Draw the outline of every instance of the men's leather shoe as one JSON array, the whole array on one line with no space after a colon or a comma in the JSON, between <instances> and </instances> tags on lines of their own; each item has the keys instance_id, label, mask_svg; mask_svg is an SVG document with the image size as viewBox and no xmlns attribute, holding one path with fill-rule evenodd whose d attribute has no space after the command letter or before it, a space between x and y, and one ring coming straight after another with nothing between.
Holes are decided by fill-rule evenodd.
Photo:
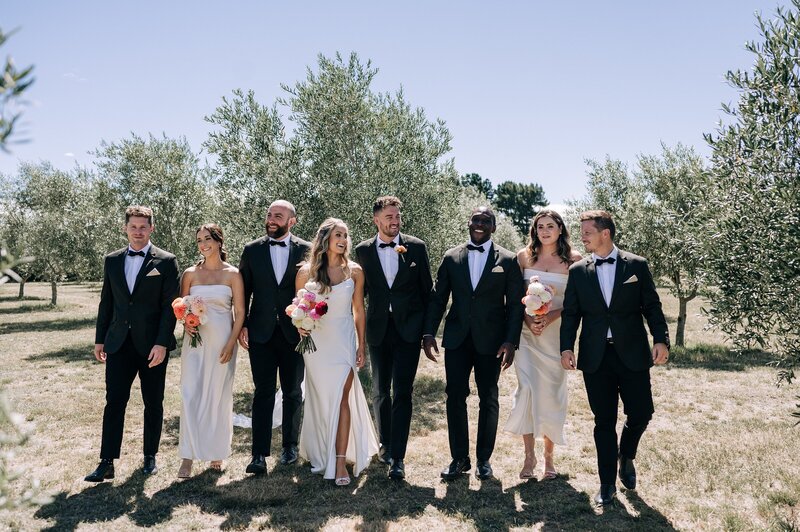
<instances>
[{"instance_id":1,"label":"men's leather shoe","mask_svg":"<svg viewBox=\"0 0 800 532\"><path fill-rule=\"evenodd\" d=\"M246 472L251 474L260 475L266 473L267 469L265 457L264 455L258 455L253 457L252 461L248 465L246 468Z\"/></svg>"},{"instance_id":2,"label":"men's leather shoe","mask_svg":"<svg viewBox=\"0 0 800 532\"><path fill-rule=\"evenodd\" d=\"M440 475L442 479L449 480L454 480L464 473L468 472L471 468L471 463L468 457L467 458L453 459L449 466L442 471Z\"/></svg>"},{"instance_id":3,"label":"men's leather shoe","mask_svg":"<svg viewBox=\"0 0 800 532\"><path fill-rule=\"evenodd\" d=\"M493 477L493 471L489 461L478 461L476 466L476 470L475 474L477 478L481 480L485 480L489 479Z\"/></svg>"},{"instance_id":4,"label":"men's leather shoe","mask_svg":"<svg viewBox=\"0 0 800 532\"><path fill-rule=\"evenodd\" d=\"M635 491L637 479L633 460L624 457L620 454L619 461L619 478L626 489Z\"/></svg>"},{"instance_id":5,"label":"men's leather shoe","mask_svg":"<svg viewBox=\"0 0 800 532\"><path fill-rule=\"evenodd\" d=\"M599 491L594 498L595 504L600 505L607 505L612 503L615 496L616 490L615 485L611 484L601 484Z\"/></svg>"},{"instance_id":6,"label":"men's leather shoe","mask_svg":"<svg viewBox=\"0 0 800 532\"><path fill-rule=\"evenodd\" d=\"M388 477L395 480L401 480L405 478L404 463L402 459L393 459L388 473Z\"/></svg>"},{"instance_id":7,"label":"men's leather shoe","mask_svg":"<svg viewBox=\"0 0 800 532\"><path fill-rule=\"evenodd\" d=\"M293 446L284 447L281 456L280 463L283 465L288 465L296 462L298 458L298 450L296 446L292 445Z\"/></svg>"},{"instance_id":8,"label":"men's leather shoe","mask_svg":"<svg viewBox=\"0 0 800 532\"><path fill-rule=\"evenodd\" d=\"M156 463L155 456L151 455L145 455L144 458L142 472L146 475L150 475L156 473L158 470Z\"/></svg>"},{"instance_id":9,"label":"men's leather shoe","mask_svg":"<svg viewBox=\"0 0 800 532\"><path fill-rule=\"evenodd\" d=\"M387 446L381 446L379 452L378 457L380 462L385 463L383 464L391 465L392 462L390 450Z\"/></svg>"},{"instance_id":10,"label":"men's leather shoe","mask_svg":"<svg viewBox=\"0 0 800 532\"><path fill-rule=\"evenodd\" d=\"M107 459L102 459L97 467L95 471L86 476L84 480L88 482L101 482L107 479L113 479L115 475L113 460Z\"/></svg>"}]
</instances>

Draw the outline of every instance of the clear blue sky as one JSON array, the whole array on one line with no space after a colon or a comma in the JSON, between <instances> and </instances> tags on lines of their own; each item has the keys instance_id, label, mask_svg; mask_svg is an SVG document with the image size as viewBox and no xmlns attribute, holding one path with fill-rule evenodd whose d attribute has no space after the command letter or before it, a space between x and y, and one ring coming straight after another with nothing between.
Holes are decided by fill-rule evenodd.
<instances>
[{"instance_id":1,"label":"clear blue sky","mask_svg":"<svg viewBox=\"0 0 800 532\"><path fill-rule=\"evenodd\" d=\"M14 57L19 66L35 64L36 82L30 91L25 124L30 143L12 146L12 155L0 154L0 172L14 172L19 161L48 160L62 169L92 163L89 153L103 140L113 141L137 133L186 137L197 152L210 129L203 119L235 88L253 89L261 102L270 103L281 94L280 83L294 83L316 62L316 55L355 51L380 69L374 88L381 91L403 89L412 105L423 107L430 118L444 118L454 138L452 155L460 173L476 172L496 183L507 179L541 183L551 203L583 195L587 158L602 159L606 155L632 162L637 154L660 152L660 142L689 144L708 155L701 133L712 131L722 115L719 103L735 101L737 95L722 79L728 69L749 68L753 57L743 49L745 41L758 38L754 11L770 16L787 0L512 2L398 2L136 1L128 2L3 0L1 29L21 28L1 51Z\"/></svg>"}]
</instances>

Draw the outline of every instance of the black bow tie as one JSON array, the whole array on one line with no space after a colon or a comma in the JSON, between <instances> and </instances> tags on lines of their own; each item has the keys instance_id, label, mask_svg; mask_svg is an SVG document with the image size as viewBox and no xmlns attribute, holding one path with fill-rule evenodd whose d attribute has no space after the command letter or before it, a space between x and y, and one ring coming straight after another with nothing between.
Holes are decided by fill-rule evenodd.
<instances>
[{"instance_id":1,"label":"black bow tie","mask_svg":"<svg viewBox=\"0 0 800 532\"><path fill-rule=\"evenodd\" d=\"M269 243L270 246L275 246L286 247L287 245L285 241L270 240Z\"/></svg>"},{"instance_id":2,"label":"black bow tie","mask_svg":"<svg viewBox=\"0 0 800 532\"><path fill-rule=\"evenodd\" d=\"M393 248L397 245L395 241L391 241L393 242L385 243L379 243L379 248L384 248L389 247Z\"/></svg>"},{"instance_id":3,"label":"black bow tie","mask_svg":"<svg viewBox=\"0 0 800 532\"><path fill-rule=\"evenodd\" d=\"M481 253L485 252L485 250L483 246L476 246L471 244L467 244L467 249L471 251L477 251Z\"/></svg>"},{"instance_id":4,"label":"black bow tie","mask_svg":"<svg viewBox=\"0 0 800 532\"><path fill-rule=\"evenodd\" d=\"M136 251L129 249L128 252L128 256L139 256L143 257L145 256L145 252L143 250L137 251Z\"/></svg>"},{"instance_id":5,"label":"black bow tie","mask_svg":"<svg viewBox=\"0 0 800 532\"><path fill-rule=\"evenodd\" d=\"M606 263L613 265L616 261L615 257L611 257L604 259L600 258L595 260L595 266L599 266Z\"/></svg>"}]
</instances>

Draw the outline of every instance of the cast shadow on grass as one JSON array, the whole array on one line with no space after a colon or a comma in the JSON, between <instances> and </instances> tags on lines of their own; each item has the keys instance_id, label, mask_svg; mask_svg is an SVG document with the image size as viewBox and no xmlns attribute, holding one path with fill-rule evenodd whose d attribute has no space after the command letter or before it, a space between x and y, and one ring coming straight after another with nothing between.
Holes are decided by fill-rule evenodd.
<instances>
[{"instance_id":1,"label":"cast shadow on grass","mask_svg":"<svg viewBox=\"0 0 800 532\"><path fill-rule=\"evenodd\" d=\"M21 299L16 296L0 296L0 302L12 301L16 302L23 301L47 301L51 298L46 297L32 296L23 296Z\"/></svg>"},{"instance_id":2,"label":"cast shadow on grass","mask_svg":"<svg viewBox=\"0 0 800 532\"><path fill-rule=\"evenodd\" d=\"M5 308L0 308L0 315L19 314L23 314L33 312L52 311L57 308L52 306L48 304L26 304L17 306Z\"/></svg>"},{"instance_id":3,"label":"cast shadow on grass","mask_svg":"<svg viewBox=\"0 0 800 532\"><path fill-rule=\"evenodd\" d=\"M738 353L723 345L717 344L698 344L687 348L676 347L671 350L670 365L680 368L694 368L721 371L743 371L749 368L767 366L775 358L767 352L754 350Z\"/></svg>"},{"instance_id":4,"label":"cast shadow on grass","mask_svg":"<svg viewBox=\"0 0 800 532\"><path fill-rule=\"evenodd\" d=\"M31 355L25 358L26 361L36 362L47 361L55 362L60 361L67 363L78 362L85 362L96 363L95 359L93 355L94 344L79 345L67 346L60 349Z\"/></svg>"},{"instance_id":5,"label":"cast shadow on grass","mask_svg":"<svg viewBox=\"0 0 800 532\"><path fill-rule=\"evenodd\" d=\"M145 499L143 492L146 476L139 469L123 482L106 482L93 485L74 495L68 495L65 491L55 495L53 501L39 508L33 516L40 519L54 519L55 523L43 530L75 530L83 523L99 524L113 521L136 510Z\"/></svg>"},{"instance_id":6,"label":"cast shadow on grass","mask_svg":"<svg viewBox=\"0 0 800 532\"><path fill-rule=\"evenodd\" d=\"M66 331L85 328L96 325L96 317L86 317L75 319L60 319L31 322L19 322L0 324L0 335L22 332L33 333L41 332Z\"/></svg>"},{"instance_id":7,"label":"cast shadow on grass","mask_svg":"<svg viewBox=\"0 0 800 532\"><path fill-rule=\"evenodd\" d=\"M426 375L417 375L413 390L413 413L411 423L411 434L418 435L423 435L446 426L445 399L445 382L440 379Z\"/></svg>"}]
</instances>

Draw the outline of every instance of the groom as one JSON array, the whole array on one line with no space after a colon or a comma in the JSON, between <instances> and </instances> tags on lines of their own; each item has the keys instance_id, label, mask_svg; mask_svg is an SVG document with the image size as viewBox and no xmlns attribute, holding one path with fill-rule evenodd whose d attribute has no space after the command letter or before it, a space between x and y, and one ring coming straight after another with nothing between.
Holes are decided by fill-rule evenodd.
<instances>
[{"instance_id":1,"label":"groom","mask_svg":"<svg viewBox=\"0 0 800 532\"><path fill-rule=\"evenodd\" d=\"M523 279L515 253L496 245L491 238L497 227L494 212L485 206L472 211L468 226L470 241L447 251L438 270L435 286L430 298L424 329L423 346L426 356L435 361L432 351L438 352L435 335L452 294L452 301L445 322L442 345L445 349L446 405L449 441L452 461L440 474L444 480L453 480L471 469L469 454L468 424L466 400L470 393L469 380L473 367L480 401L476 453L476 477L485 481L493 476L490 460L495 444L499 411L498 382L501 369L510 367L519 341L523 320Z\"/></svg>"},{"instance_id":2,"label":"groom","mask_svg":"<svg viewBox=\"0 0 800 532\"><path fill-rule=\"evenodd\" d=\"M638 444L654 412L649 369L654 364L663 364L668 360L669 343L668 330L654 282L645 259L618 249L614 243L615 225L610 214L604 211L588 211L581 214L581 239L590 255L571 266L565 292L560 339L562 355L561 363L565 370L576 370L574 347L578 327L582 323L577 368L582 370L589 403L595 418L594 432L600 481L600 489L594 500L599 505L611 504L616 492L615 470L619 465L618 476L627 489L636 489L636 473L634 465ZM616 429L618 402L621 397L627 417L618 445ZM650 349L642 317L646 320L655 345Z\"/></svg>"},{"instance_id":3,"label":"groom","mask_svg":"<svg viewBox=\"0 0 800 532\"><path fill-rule=\"evenodd\" d=\"M269 206L265 222L267 235L247 244L242 254L239 269L244 283L246 318L239 336L239 344L248 350L255 389L252 407L252 459L245 472L258 475L266 472L266 457L270 455L271 445L272 415L275 401L277 373L280 377L281 388L283 393L282 444L281 464L285 465L297 462L302 397L301 384L304 374L303 357L295 351L300 339L297 331L284 311L295 295L295 279L299 263L303 260L310 247L309 243L292 235L290 230L297 222L295 207L288 201L276 200Z\"/></svg>"},{"instance_id":4,"label":"groom","mask_svg":"<svg viewBox=\"0 0 800 532\"><path fill-rule=\"evenodd\" d=\"M126 209L124 229L129 243L127 247L108 254L104 260L104 274L96 325L94 357L105 366L106 403L104 407L100 465L84 479L89 482L101 482L115 477L113 460L119 458L123 432L125 413L132 383L139 376L144 409L143 453L144 459L142 471L148 475L157 472L155 456L158 451L163 421L163 400L169 351L176 347L174 332L176 320L171 307L172 300L178 295L178 266L175 256L153 246L149 239L154 230L152 209L144 206L131 206Z\"/></svg>"},{"instance_id":5,"label":"groom","mask_svg":"<svg viewBox=\"0 0 800 532\"><path fill-rule=\"evenodd\" d=\"M398 480L405 478L404 460L412 415L412 388L418 366L424 314L432 286L428 255L425 243L415 237L400 233L402 201L393 196L378 197L373 206L373 220L378 230L376 237L361 242L355 249L356 260L361 265L365 275L368 304L367 309L366 332L373 375L373 407L382 446L380 460L390 464L388 477Z\"/></svg>"}]
</instances>

